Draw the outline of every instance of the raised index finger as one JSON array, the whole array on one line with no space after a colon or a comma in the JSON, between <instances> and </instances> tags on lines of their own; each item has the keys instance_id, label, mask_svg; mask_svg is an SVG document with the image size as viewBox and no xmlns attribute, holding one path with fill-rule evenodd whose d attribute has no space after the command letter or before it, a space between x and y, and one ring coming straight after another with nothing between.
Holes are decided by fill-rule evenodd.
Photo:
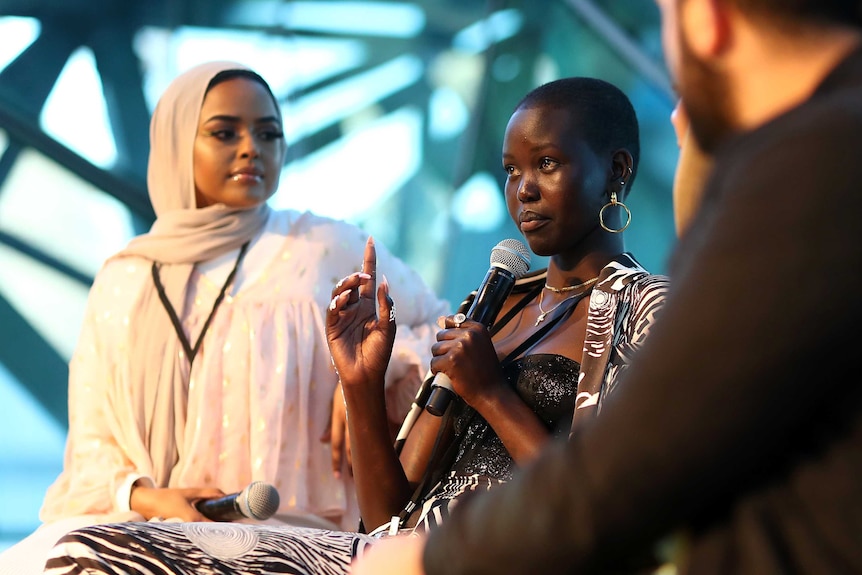
<instances>
[{"instance_id":1,"label":"raised index finger","mask_svg":"<svg viewBox=\"0 0 862 575\"><path fill-rule=\"evenodd\" d=\"M376 286L377 282L376 271L376 248L374 242L373 237L369 236L365 246L364 257L362 271L371 276L371 280L359 286L359 294L360 298L365 298L374 299L376 296Z\"/></svg>"}]
</instances>

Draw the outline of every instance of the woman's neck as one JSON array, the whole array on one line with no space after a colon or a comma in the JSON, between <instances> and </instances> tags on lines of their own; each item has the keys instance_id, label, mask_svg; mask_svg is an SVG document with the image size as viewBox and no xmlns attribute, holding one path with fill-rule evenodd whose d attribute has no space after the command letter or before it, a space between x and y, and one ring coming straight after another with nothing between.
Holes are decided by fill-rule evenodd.
<instances>
[{"instance_id":1,"label":"woman's neck","mask_svg":"<svg viewBox=\"0 0 862 575\"><path fill-rule=\"evenodd\" d=\"M549 262L547 274L546 285L555 288L564 288L584 283L596 278L604 267L611 261L622 253L622 249L606 251L593 251L578 258L563 258L562 255L552 256Z\"/></svg>"}]
</instances>

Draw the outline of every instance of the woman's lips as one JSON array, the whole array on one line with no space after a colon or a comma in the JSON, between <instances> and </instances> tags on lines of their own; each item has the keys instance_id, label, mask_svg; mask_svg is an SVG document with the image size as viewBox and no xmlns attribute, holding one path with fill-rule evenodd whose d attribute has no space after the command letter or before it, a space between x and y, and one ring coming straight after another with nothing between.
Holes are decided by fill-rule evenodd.
<instances>
[{"instance_id":1,"label":"woman's lips","mask_svg":"<svg viewBox=\"0 0 862 575\"><path fill-rule=\"evenodd\" d=\"M533 231L545 225L549 220L532 212L523 214L519 217L520 225L520 230L524 233Z\"/></svg>"},{"instance_id":2,"label":"woman's lips","mask_svg":"<svg viewBox=\"0 0 862 575\"><path fill-rule=\"evenodd\" d=\"M238 183L246 183L253 184L260 183L263 179L262 174L254 172L240 172L233 174L230 178L231 180Z\"/></svg>"}]
</instances>

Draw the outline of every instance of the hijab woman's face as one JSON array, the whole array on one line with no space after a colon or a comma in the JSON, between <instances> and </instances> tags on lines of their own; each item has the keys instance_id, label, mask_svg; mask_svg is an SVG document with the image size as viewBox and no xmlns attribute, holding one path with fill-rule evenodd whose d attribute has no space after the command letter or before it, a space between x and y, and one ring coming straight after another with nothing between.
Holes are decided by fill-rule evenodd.
<instances>
[{"instance_id":1,"label":"hijab woman's face","mask_svg":"<svg viewBox=\"0 0 862 575\"><path fill-rule=\"evenodd\" d=\"M502 154L503 166L507 174L505 194L509 212L535 254L547 256L576 251L584 238L598 228L598 212L607 200L607 171L581 136L567 110L541 107L520 109L511 116L505 133Z\"/></svg>"},{"instance_id":2,"label":"hijab woman's face","mask_svg":"<svg viewBox=\"0 0 862 575\"><path fill-rule=\"evenodd\" d=\"M213 86L206 95L201 109L193 152L196 205L200 208L215 204L244 208L261 204L274 194L277 188L286 150L281 120L272 98L264 86L251 79L236 77Z\"/></svg>"}]
</instances>

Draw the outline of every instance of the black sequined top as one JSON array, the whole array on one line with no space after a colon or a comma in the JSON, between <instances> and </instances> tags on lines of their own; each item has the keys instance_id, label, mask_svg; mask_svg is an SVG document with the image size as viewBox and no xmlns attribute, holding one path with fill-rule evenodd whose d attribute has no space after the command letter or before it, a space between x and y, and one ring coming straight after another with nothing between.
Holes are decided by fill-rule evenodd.
<instances>
[{"instance_id":1,"label":"black sequined top","mask_svg":"<svg viewBox=\"0 0 862 575\"><path fill-rule=\"evenodd\" d=\"M560 355L539 354L525 356L504 367L504 373L521 398L538 416L555 437L564 437L569 433L574 407L579 367L575 361ZM501 441L491 427L479 414L462 402L457 403L454 423L456 435L461 439L452 470L462 475L477 474L503 480L510 479L514 462Z\"/></svg>"},{"instance_id":2,"label":"black sequined top","mask_svg":"<svg viewBox=\"0 0 862 575\"><path fill-rule=\"evenodd\" d=\"M515 464L502 442L485 419L459 399L451 405L456 435L460 439L453 464L440 480L421 500L416 529L426 530L443 521L459 497L466 493L486 490L511 479ZM554 437L567 437L571 426L580 365L567 357L550 354L535 354L520 358L503 367L504 373L519 395L545 424Z\"/></svg>"}]
</instances>

